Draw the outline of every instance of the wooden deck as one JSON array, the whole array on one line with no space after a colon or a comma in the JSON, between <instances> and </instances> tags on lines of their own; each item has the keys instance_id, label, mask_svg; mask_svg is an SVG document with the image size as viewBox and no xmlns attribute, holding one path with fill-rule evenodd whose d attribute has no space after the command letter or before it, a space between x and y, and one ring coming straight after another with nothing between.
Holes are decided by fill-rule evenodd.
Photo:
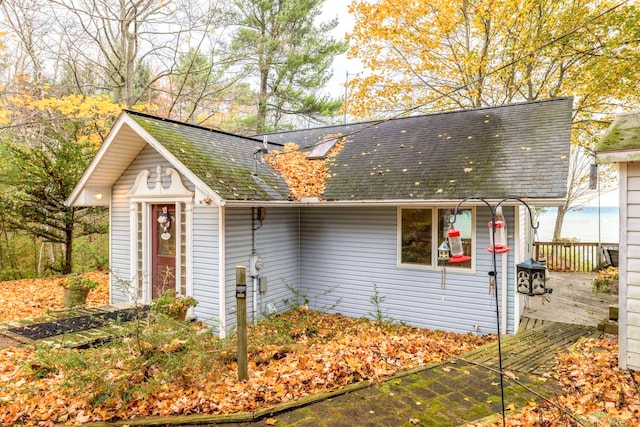
<instances>
[{"instance_id":1,"label":"wooden deck","mask_svg":"<svg viewBox=\"0 0 640 427\"><path fill-rule=\"evenodd\" d=\"M539 375L549 371L552 367L554 357L560 352L564 352L577 343L579 339L602 336L602 332L598 331L597 326L590 326L560 323L551 321L541 321L527 318L526 323L530 328L521 330L514 336L503 338L501 342L503 370ZM489 345L481 347L465 355L463 359L489 366L499 369L497 341Z\"/></svg>"},{"instance_id":2,"label":"wooden deck","mask_svg":"<svg viewBox=\"0 0 640 427\"><path fill-rule=\"evenodd\" d=\"M538 322L549 321L572 324L595 326L601 321L608 318L608 306L618 303L618 296L602 294L593 295L591 281L597 273L579 273L551 272L547 285L553 289L553 294L543 297L528 297L521 318L533 319Z\"/></svg>"},{"instance_id":3,"label":"wooden deck","mask_svg":"<svg viewBox=\"0 0 640 427\"><path fill-rule=\"evenodd\" d=\"M583 338L598 337L604 335L597 327L598 323L608 318L610 305L617 304L618 299L617 295L593 294L591 282L597 273L577 273L551 272L547 285L553 289L553 294L543 297L528 297L517 334L511 337L503 337L501 341L503 370L539 375L550 370L555 356L560 352L565 352ZM465 355L464 360L491 366L497 370L499 366L497 342L477 349Z\"/></svg>"}]
</instances>

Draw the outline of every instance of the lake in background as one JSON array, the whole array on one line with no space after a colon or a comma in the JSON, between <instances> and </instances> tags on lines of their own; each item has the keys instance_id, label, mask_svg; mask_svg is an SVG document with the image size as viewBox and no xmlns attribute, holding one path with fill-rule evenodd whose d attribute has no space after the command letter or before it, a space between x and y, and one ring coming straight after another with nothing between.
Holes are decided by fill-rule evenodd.
<instances>
[{"instance_id":1,"label":"lake in background","mask_svg":"<svg viewBox=\"0 0 640 427\"><path fill-rule=\"evenodd\" d=\"M598 207L587 206L572 210L566 213L563 224L562 233L562 238L575 238L581 242L619 243L619 207L600 207L600 212L598 212ZM543 212L538 216L539 226L537 234L537 241L550 242L552 239L556 216L557 212L557 208L545 208ZM600 241L598 238L598 224L600 224Z\"/></svg>"}]
</instances>

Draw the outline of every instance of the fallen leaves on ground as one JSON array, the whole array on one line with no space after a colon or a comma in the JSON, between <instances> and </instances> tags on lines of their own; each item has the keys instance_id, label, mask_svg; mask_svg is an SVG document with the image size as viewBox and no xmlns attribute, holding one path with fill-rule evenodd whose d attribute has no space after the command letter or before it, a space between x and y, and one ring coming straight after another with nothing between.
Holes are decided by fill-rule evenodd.
<instances>
[{"instance_id":1,"label":"fallen leaves on ground","mask_svg":"<svg viewBox=\"0 0 640 427\"><path fill-rule=\"evenodd\" d=\"M254 411L258 408L298 399L310 394L337 389L358 381L378 381L400 370L424 365L466 352L495 338L428 330L401 325L295 309L286 313L268 318L249 329L249 380L237 381L236 344L233 339L221 340L210 334L194 333L178 337L185 345L168 348L162 343L173 342L173 334L184 333L184 324L173 331L163 330L157 343L152 340L153 332L146 331L137 338L133 337L106 347L84 350L11 348L0 351L0 417L7 423L33 423L37 421L72 422L106 421L147 416L165 416L191 414L225 414L243 411Z\"/></svg>"},{"instance_id":2,"label":"fallen leaves on ground","mask_svg":"<svg viewBox=\"0 0 640 427\"><path fill-rule=\"evenodd\" d=\"M550 398L550 402L530 402L521 412L507 416L506 425L511 426L603 426L640 425L640 373L618 368L618 344L616 339L603 338L583 341L570 353L560 355L557 359L553 372L546 375L547 379L552 379L562 387L560 395ZM476 426L484 426L487 424L476 424Z\"/></svg>"},{"instance_id":3,"label":"fallen leaves on ground","mask_svg":"<svg viewBox=\"0 0 640 427\"><path fill-rule=\"evenodd\" d=\"M63 293L62 283L66 280L67 276L62 277L27 279L0 282L0 322L29 317L44 316L48 310L62 308L61 302ZM107 272L97 271L82 274L81 276L89 278L101 284L90 292L87 301L87 307L93 307L108 304L109 298L108 282L110 277Z\"/></svg>"}]
</instances>

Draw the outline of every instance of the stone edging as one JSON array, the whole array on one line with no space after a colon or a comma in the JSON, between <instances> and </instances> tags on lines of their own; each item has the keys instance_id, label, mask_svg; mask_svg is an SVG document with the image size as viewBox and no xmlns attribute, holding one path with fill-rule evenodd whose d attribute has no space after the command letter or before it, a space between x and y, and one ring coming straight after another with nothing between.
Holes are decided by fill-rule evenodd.
<instances>
[{"instance_id":1,"label":"stone edging","mask_svg":"<svg viewBox=\"0 0 640 427\"><path fill-rule=\"evenodd\" d=\"M288 411L363 389L376 384L373 380L350 384L339 389L326 392L322 392L302 397L291 401L260 409L253 412L243 412L225 415L213 415L199 414L164 417L149 417L127 420L104 422L93 422L81 424L85 427L133 426L152 426L175 425L206 423L226 424L233 423L253 422L268 416L273 416ZM443 360L418 367L404 370L384 379L381 383L388 382L400 378L444 365L450 362ZM66 424L55 424L60 427Z\"/></svg>"}]
</instances>

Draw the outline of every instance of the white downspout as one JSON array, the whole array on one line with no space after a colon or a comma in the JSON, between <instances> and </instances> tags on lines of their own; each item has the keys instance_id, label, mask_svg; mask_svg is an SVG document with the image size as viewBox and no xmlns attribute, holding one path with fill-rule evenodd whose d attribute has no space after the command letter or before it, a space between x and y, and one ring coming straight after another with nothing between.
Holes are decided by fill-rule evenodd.
<instances>
[{"instance_id":1,"label":"white downspout","mask_svg":"<svg viewBox=\"0 0 640 427\"><path fill-rule=\"evenodd\" d=\"M257 321L257 292L258 278L256 273L250 277L252 277L252 313L251 320L254 325ZM252 207L252 219L251 223L252 233L252 253L250 259L250 263L255 263L257 259L256 240L256 215L257 215L255 207ZM250 265L249 272L254 271L256 265Z\"/></svg>"},{"instance_id":2,"label":"white downspout","mask_svg":"<svg viewBox=\"0 0 640 427\"><path fill-rule=\"evenodd\" d=\"M503 334L507 334L507 323L508 315L507 311L508 307L508 276L507 278L508 270L508 253L504 253L502 256L501 269L501 320L501 324L500 329ZM503 220L505 220L502 210L502 206L498 206L495 215ZM505 235L508 236L508 229L505 229ZM505 226L506 228L506 221L504 221Z\"/></svg>"},{"instance_id":3,"label":"white downspout","mask_svg":"<svg viewBox=\"0 0 640 427\"><path fill-rule=\"evenodd\" d=\"M218 220L219 222L219 239L218 243L219 253L218 251L219 259L218 261L219 265L219 275L218 279L219 283L219 313L220 311L219 319L220 323L219 330L219 338L226 338L226 318L227 316L226 309L226 254L225 217L225 210L224 206L219 206L218 210L219 216Z\"/></svg>"},{"instance_id":4,"label":"white downspout","mask_svg":"<svg viewBox=\"0 0 640 427\"><path fill-rule=\"evenodd\" d=\"M505 335L508 331L507 324L508 294L508 276L507 278L508 270L508 253L502 254L502 256L501 289L501 306L502 304L501 313L501 330Z\"/></svg>"},{"instance_id":5,"label":"white downspout","mask_svg":"<svg viewBox=\"0 0 640 427\"><path fill-rule=\"evenodd\" d=\"M256 312L257 314L257 288L258 278L254 276L252 279L252 294L253 306L252 311L253 309L252 316L252 323L255 324L257 323Z\"/></svg>"}]
</instances>

